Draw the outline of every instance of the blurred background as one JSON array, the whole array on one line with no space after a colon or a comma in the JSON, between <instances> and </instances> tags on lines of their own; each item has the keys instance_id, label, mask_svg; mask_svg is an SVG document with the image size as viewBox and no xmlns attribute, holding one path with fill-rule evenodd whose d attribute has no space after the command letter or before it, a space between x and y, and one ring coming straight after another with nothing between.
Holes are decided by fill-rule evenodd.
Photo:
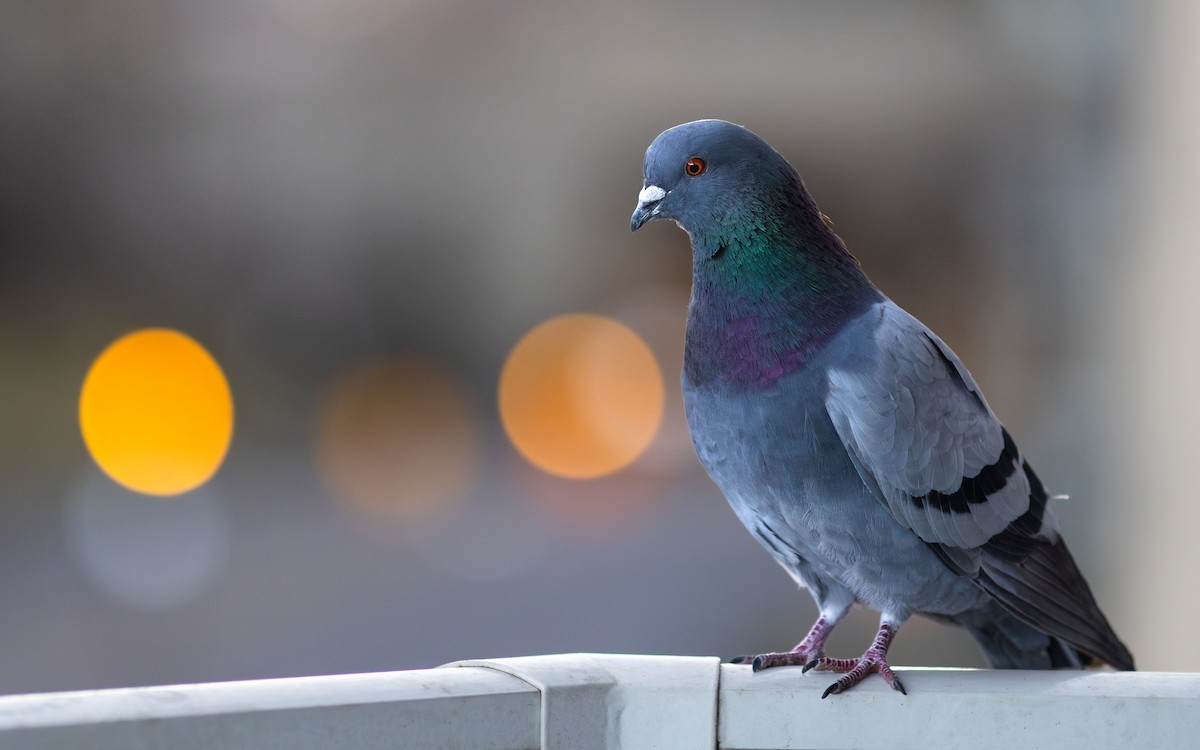
<instances>
[{"instance_id":1,"label":"blurred background","mask_svg":"<svg viewBox=\"0 0 1200 750\"><path fill-rule=\"evenodd\" d=\"M0 692L19 692L428 667L463 658L583 651L735 655L791 647L809 627L816 609L741 526L691 455L677 387L690 268L686 235L666 222L628 233L646 146L661 129L699 117L725 117L753 129L789 157L875 282L955 347L1051 490L1072 496L1058 507L1066 535L1102 606L1145 670L1200 670L1190 631L1200 612L1195 593L1198 440L1196 186L1200 165L1200 5L1174 1L682 3L435 2L431 0L101 0L84 4L15 0L0 5ZM80 392L96 357L122 335L149 328L175 328L203 347L224 372L235 416L228 452L181 494L160 498L112 481L80 437ZM893 664L983 665L967 636L916 618L895 643ZM831 641L838 656L862 652L877 616L857 610ZM566 422L564 437L537 438L544 420Z\"/></svg>"}]
</instances>

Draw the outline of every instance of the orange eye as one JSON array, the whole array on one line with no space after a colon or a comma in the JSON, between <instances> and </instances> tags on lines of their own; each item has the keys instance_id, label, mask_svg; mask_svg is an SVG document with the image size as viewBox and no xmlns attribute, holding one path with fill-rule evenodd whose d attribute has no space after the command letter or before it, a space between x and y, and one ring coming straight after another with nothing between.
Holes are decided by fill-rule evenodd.
<instances>
[{"instance_id":1,"label":"orange eye","mask_svg":"<svg viewBox=\"0 0 1200 750\"><path fill-rule=\"evenodd\" d=\"M704 172L706 168L706 163L702 158L696 157L691 157L685 164L685 173L688 175L693 177L698 176Z\"/></svg>"}]
</instances>

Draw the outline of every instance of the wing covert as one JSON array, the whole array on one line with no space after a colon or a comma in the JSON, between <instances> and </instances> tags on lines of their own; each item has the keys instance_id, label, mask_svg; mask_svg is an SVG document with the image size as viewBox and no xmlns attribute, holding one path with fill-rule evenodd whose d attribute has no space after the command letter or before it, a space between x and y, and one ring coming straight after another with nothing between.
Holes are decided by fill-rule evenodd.
<instances>
[{"instance_id":1,"label":"wing covert","mask_svg":"<svg viewBox=\"0 0 1200 750\"><path fill-rule=\"evenodd\" d=\"M900 521L928 543L968 549L981 546L1029 510L1030 488L1017 448L978 391L977 385L952 351L924 325L890 301L883 302L880 316L871 320L870 345L856 348L861 353L830 369L826 408L863 478Z\"/></svg>"}]
</instances>

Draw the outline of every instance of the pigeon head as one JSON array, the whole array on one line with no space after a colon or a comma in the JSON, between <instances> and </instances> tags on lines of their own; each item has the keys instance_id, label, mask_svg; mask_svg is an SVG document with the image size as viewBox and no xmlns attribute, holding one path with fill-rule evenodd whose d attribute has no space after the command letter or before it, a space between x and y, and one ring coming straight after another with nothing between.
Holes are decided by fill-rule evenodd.
<instances>
[{"instance_id":1,"label":"pigeon head","mask_svg":"<svg viewBox=\"0 0 1200 750\"><path fill-rule=\"evenodd\" d=\"M707 119L687 123L668 129L655 138L646 153L644 163L644 184L638 196L638 204L631 218L631 230L636 230L650 220L671 219L696 239L697 235L720 234L731 224L744 224L747 218L767 214L784 215L798 203L810 203L797 174L784 158L762 139L744 127L723 120Z\"/></svg>"},{"instance_id":2,"label":"pigeon head","mask_svg":"<svg viewBox=\"0 0 1200 750\"><path fill-rule=\"evenodd\" d=\"M672 219L688 233L692 250L693 282L689 311L685 373L692 384L721 379L727 383L752 384L771 380L800 366L845 324L882 297L824 219L795 170L776 150L746 128L721 120L700 120L665 130L651 144L644 159L644 181L630 225L634 231L650 220Z\"/></svg>"}]
</instances>

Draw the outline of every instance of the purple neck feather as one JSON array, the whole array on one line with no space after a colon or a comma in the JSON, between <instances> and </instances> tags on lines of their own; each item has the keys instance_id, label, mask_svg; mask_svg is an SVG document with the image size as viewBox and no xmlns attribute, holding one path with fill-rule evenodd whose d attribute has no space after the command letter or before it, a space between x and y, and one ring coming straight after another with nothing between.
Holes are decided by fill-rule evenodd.
<instances>
[{"instance_id":1,"label":"purple neck feather","mask_svg":"<svg viewBox=\"0 0 1200 750\"><path fill-rule=\"evenodd\" d=\"M764 386L804 366L848 322L882 297L835 234L824 226L788 227L766 225L759 221L748 232L718 237L693 235L693 286L687 326L684 373L692 385L719 384L748 388Z\"/></svg>"}]
</instances>

